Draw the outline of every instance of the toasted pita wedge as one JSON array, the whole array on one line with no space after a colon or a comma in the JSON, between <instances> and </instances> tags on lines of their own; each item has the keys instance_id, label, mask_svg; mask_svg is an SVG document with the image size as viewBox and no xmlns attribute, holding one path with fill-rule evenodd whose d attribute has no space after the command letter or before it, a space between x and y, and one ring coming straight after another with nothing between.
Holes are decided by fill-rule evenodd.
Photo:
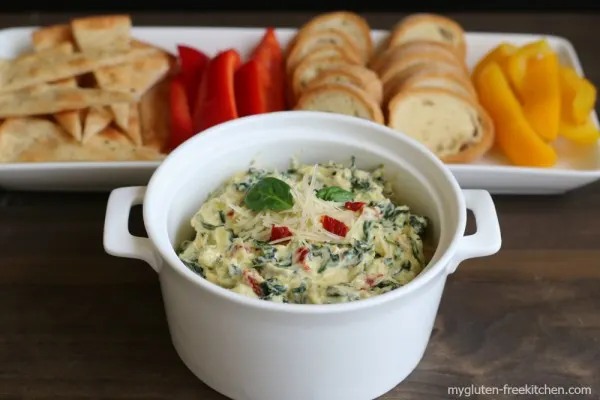
<instances>
[{"instance_id":1,"label":"toasted pita wedge","mask_svg":"<svg viewBox=\"0 0 600 400\"><path fill-rule=\"evenodd\" d=\"M133 63L133 68L136 73L132 75L131 84L131 92L136 98L140 98L152 87L169 73L171 64L171 56L168 54L163 52L146 58L135 60Z\"/></svg>"},{"instance_id":2,"label":"toasted pita wedge","mask_svg":"<svg viewBox=\"0 0 600 400\"><path fill-rule=\"evenodd\" d=\"M129 16L119 15L105 16L76 19L71 24L74 36L79 46L83 51L98 50L109 48L121 51L130 51L131 34L130 36L131 22ZM99 87L106 90L128 91L131 85L132 68L130 64L105 67L93 72ZM125 104L113 104L110 108L119 127L126 131L129 123L129 106Z\"/></svg>"},{"instance_id":3,"label":"toasted pita wedge","mask_svg":"<svg viewBox=\"0 0 600 400\"><path fill-rule=\"evenodd\" d=\"M51 47L33 51L34 52L26 52L19 55L12 60L8 60L8 64L4 65L7 67L13 63L20 66L31 65L29 64L38 62L47 64L57 58L60 58L74 53L75 49L74 44L69 42L63 42Z\"/></svg>"},{"instance_id":4,"label":"toasted pita wedge","mask_svg":"<svg viewBox=\"0 0 600 400\"><path fill-rule=\"evenodd\" d=\"M32 42L35 50L38 51L48 49L56 46L62 43L74 43L71 29L69 25L53 25L36 30L32 34Z\"/></svg>"},{"instance_id":5,"label":"toasted pita wedge","mask_svg":"<svg viewBox=\"0 0 600 400\"><path fill-rule=\"evenodd\" d=\"M138 103L133 102L128 105L129 113L129 122L127 132L128 135L132 140L135 145L140 146L142 145L142 137L140 123L140 119Z\"/></svg>"},{"instance_id":6,"label":"toasted pita wedge","mask_svg":"<svg viewBox=\"0 0 600 400\"><path fill-rule=\"evenodd\" d=\"M152 149L134 146L127 137L114 129L108 128L96 135L84 146L76 141L62 130L59 126L48 120L36 118L19 118L6 120L0 128L0 162L49 162L72 161L150 161L163 159L164 155Z\"/></svg>"},{"instance_id":7,"label":"toasted pita wedge","mask_svg":"<svg viewBox=\"0 0 600 400\"><path fill-rule=\"evenodd\" d=\"M110 67L102 68L94 72L95 77L99 87L106 90L113 90L127 92L131 85L131 64L124 64ZM126 103L110 104L110 109L118 126L125 130L127 129L129 117L129 107Z\"/></svg>"},{"instance_id":8,"label":"toasted pita wedge","mask_svg":"<svg viewBox=\"0 0 600 400\"><path fill-rule=\"evenodd\" d=\"M85 123L84 125L82 142L85 143L89 141L92 137L100 132L104 129L111 123L113 119L113 115L104 107L100 107L94 106L89 109L85 118Z\"/></svg>"},{"instance_id":9,"label":"toasted pita wedge","mask_svg":"<svg viewBox=\"0 0 600 400\"><path fill-rule=\"evenodd\" d=\"M81 141L82 139L82 124L80 110L68 110L59 112L53 115L54 118L57 122L65 131L73 136L76 140ZM77 84L76 80L72 78L68 78L68 79L55 82L51 85L54 87L71 88L77 88Z\"/></svg>"},{"instance_id":10,"label":"toasted pita wedge","mask_svg":"<svg viewBox=\"0 0 600 400\"><path fill-rule=\"evenodd\" d=\"M135 48L126 52L104 51L91 51L83 53L62 54L54 49L21 57L6 63L0 63L0 93L6 93L42 83L51 82L84 74L103 67L127 63L142 57L156 54L158 50L151 48Z\"/></svg>"},{"instance_id":11,"label":"toasted pita wedge","mask_svg":"<svg viewBox=\"0 0 600 400\"><path fill-rule=\"evenodd\" d=\"M42 51L53 47L60 46L65 43L73 44L73 40L70 27L67 25L55 25L37 30L32 35L32 42L36 51ZM54 117L59 124L64 129L76 139L80 141L82 138L82 124L79 110L70 110L55 114ZM73 88L77 87L77 81L74 77L51 83L52 85L60 87L68 87ZM72 47L65 47L65 54L72 53Z\"/></svg>"},{"instance_id":12,"label":"toasted pita wedge","mask_svg":"<svg viewBox=\"0 0 600 400\"><path fill-rule=\"evenodd\" d=\"M22 91L0 95L0 118L51 114L64 111L83 109L92 106L99 106L117 103L129 102L133 100L132 95L121 92L114 92L98 89L70 88L52 87L41 91Z\"/></svg>"},{"instance_id":13,"label":"toasted pita wedge","mask_svg":"<svg viewBox=\"0 0 600 400\"><path fill-rule=\"evenodd\" d=\"M76 43L83 50L93 48L112 49L116 51L127 51L130 47L130 33L132 24L130 16L125 15L114 15L110 16L99 16L75 19L71 21L71 26Z\"/></svg>"},{"instance_id":14,"label":"toasted pita wedge","mask_svg":"<svg viewBox=\"0 0 600 400\"><path fill-rule=\"evenodd\" d=\"M170 78L165 78L155 85L142 96L139 106L140 112L140 122L142 133L142 141L144 146L152 148L158 151L164 151L168 144L170 125L169 102L169 92Z\"/></svg>"}]
</instances>

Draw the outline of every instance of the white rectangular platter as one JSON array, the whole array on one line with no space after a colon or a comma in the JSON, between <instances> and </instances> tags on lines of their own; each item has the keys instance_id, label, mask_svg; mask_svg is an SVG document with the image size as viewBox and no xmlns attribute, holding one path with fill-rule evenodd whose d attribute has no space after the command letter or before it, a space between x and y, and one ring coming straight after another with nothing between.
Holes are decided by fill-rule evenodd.
<instances>
[{"instance_id":1,"label":"white rectangular platter","mask_svg":"<svg viewBox=\"0 0 600 400\"><path fill-rule=\"evenodd\" d=\"M465 165L451 165L450 168L462 187L484 189L496 194L561 194L600 179L600 149L598 145L584 149L560 141L557 145L559 161L555 167L548 169L515 167L510 165L498 155L490 154L477 163ZM120 186L145 185L159 162L57 162L53 163L30 163L0 164L0 187L17 190L86 191L106 191ZM264 28L153 27L133 28L132 36L156 45L174 53L178 44L187 44L212 55L221 50L235 48L245 57L264 35ZM467 63L471 68L490 50L502 42L508 42L520 45L545 37L558 54L562 64L573 67L581 74L583 73L577 54L569 41L561 37L526 34L487 33L468 32L467 37L468 52ZM11 58L31 48L30 36L35 27L10 28L0 31L0 58ZM296 29L277 29L277 36L282 46L286 46L295 33ZM377 43L385 38L387 31L372 30L373 39ZM594 122L598 125L597 114L593 113Z\"/></svg>"}]
</instances>

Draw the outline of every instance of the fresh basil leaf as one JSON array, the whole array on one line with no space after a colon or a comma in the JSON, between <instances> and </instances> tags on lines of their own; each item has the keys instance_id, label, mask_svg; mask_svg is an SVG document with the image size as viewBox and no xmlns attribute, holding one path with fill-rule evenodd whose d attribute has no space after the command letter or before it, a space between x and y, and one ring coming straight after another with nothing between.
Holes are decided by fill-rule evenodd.
<instances>
[{"instance_id":1,"label":"fresh basil leaf","mask_svg":"<svg viewBox=\"0 0 600 400\"><path fill-rule=\"evenodd\" d=\"M273 177L267 177L260 180L249 189L245 197L244 201L247 207L254 211L261 211L265 209L276 211L280 211L287 210L293 207L294 202L291 192L291 187L285 182Z\"/></svg>"},{"instance_id":2,"label":"fresh basil leaf","mask_svg":"<svg viewBox=\"0 0 600 400\"><path fill-rule=\"evenodd\" d=\"M330 187L325 187L317 191L316 196L321 199L326 201L341 202L345 202L353 200L354 195L350 192L345 190L340 187L336 186L328 186Z\"/></svg>"}]
</instances>

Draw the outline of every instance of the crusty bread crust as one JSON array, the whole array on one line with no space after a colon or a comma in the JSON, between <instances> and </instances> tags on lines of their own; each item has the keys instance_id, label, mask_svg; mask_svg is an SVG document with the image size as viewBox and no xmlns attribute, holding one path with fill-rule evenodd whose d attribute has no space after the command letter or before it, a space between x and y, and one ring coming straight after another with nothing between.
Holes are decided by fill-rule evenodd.
<instances>
[{"instance_id":1,"label":"crusty bread crust","mask_svg":"<svg viewBox=\"0 0 600 400\"><path fill-rule=\"evenodd\" d=\"M383 97L383 86L381 81L376 73L365 67L361 66L350 66L348 67L344 67L348 72L354 75L363 81L366 87L367 92L373 95L373 97L378 104L381 104Z\"/></svg>"},{"instance_id":2,"label":"crusty bread crust","mask_svg":"<svg viewBox=\"0 0 600 400\"><path fill-rule=\"evenodd\" d=\"M333 28L329 28L316 31L300 31L297 36L297 40L287 56L286 66L289 70L295 68L306 56L310 55L312 51L320 47L328 45L333 45L339 48L343 52L345 57L357 63L362 63L362 58L360 50L356 45L353 39L345 32L341 30Z\"/></svg>"},{"instance_id":3,"label":"crusty bread crust","mask_svg":"<svg viewBox=\"0 0 600 400\"><path fill-rule=\"evenodd\" d=\"M442 79L461 87L464 91L457 91L457 94L465 94L476 101L477 97L477 93L473 85L468 79L456 74L445 72L440 72L430 69L426 69L415 72L412 76L405 80L398 90L400 91L419 86L422 82L434 79Z\"/></svg>"},{"instance_id":4,"label":"crusty bread crust","mask_svg":"<svg viewBox=\"0 0 600 400\"><path fill-rule=\"evenodd\" d=\"M298 99L304 88L312 79L316 78L318 74L311 74L309 70L317 71L319 72L325 70L335 68L346 68L352 66L349 62L338 57L331 57L314 59L310 57L306 57L297 67L294 71L291 82L293 98Z\"/></svg>"},{"instance_id":5,"label":"crusty bread crust","mask_svg":"<svg viewBox=\"0 0 600 400\"><path fill-rule=\"evenodd\" d=\"M310 110L320 111L316 109L309 107L310 103L315 101L318 97L336 92L344 96L347 96L360 103L367 109L370 115L370 120L383 125L384 120L381 108L366 92L349 84L337 83L330 83L317 86L305 91L300 98L295 108L297 110ZM355 112L341 109L332 111L341 114L351 115L354 116Z\"/></svg>"},{"instance_id":6,"label":"crusty bread crust","mask_svg":"<svg viewBox=\"0 0 600 400\"><path fill-rule=\"evenodd\" d=\"M401 74L408 73L411 68L421 69L434 64L441 65L447 65L449 69L455 69L458 74L464 74L465 78L467 76L464 72L459 64L453 61L449 61L445 57L430 53L417 53L401 59L390 65L380 73L380 78L385 87L386 85Z\"/></svg>"},{"instance_id":7,"label":"crusty bread crust","mask_svg":"<svg viewBox=\"0 0 600 400\"><path fill-rule=\"evenodd\" d=\"M404 59L391 66L384 74L380 76L384 91L383 102L386 103L396 94L407 79L420 72L426 70L434 70L442 72L454 73L458 76L467 78L463 70L456 64L448 61L441 57L436 57L429 55L418 55L418 54Z\"/></svg>"},{"instance_id":8,"label":"crusty bread crust","mask_svg":"<svg viewBox=\"0 0 600 400\"><path fill-rule=\"evenodd\" d=\"M494 141L494 128L493 121L484 109L475 101L469 98L444 89L430 88L413 88L399 93L389 102L388 111L388 126L395 130L394 112L401 103L410 97L429 94L444 95L463 103L468 107L472 108L476 112L478 117L478 121L481 126L481 137L479 141L470 144L463 150L458 153L439 157L444 163L470 163L480 158L490 150Z\"/></svg>"},{"instance_id":9,"label":"crusty bread crust","mask_svg":"<svg viewBox=\"0 0 600 400\"><path fill-rule=\"evenodd\" d=\"M381 78L382 82L387 82L402 72L404 66L409 69L411 65L420 65L424 68L432 64L442 64L452 66L458 73L462 73L466 77L468 76L467 72L463 65L454 58L449 58L436 52L424 51L422 52L415 52L400 58L395 61L390 60L390 62L383 67L379 75Z\"/></svg>"},{"instance_id":10,"label":"crusty bread crust","mask_svg":"<svg viewBox=\"0 0 600 400\"><path fill-rule=\"evenodd\" d=\"M362 62L360 56L355 53L354 49L347 46L341 46L333 44L329 44L327 45L320 45L311 49L309 53L300 57L300 53L299 51L294 54L290 54L290 56L286 62L286 71L287 75L292 75L295 69L304 58L309 57L316 58L339 57L346 60L350 63L360 65ZM300 43L294 50L300 49L302 45Z\"/></svg>"},{"instance_id":11,"label":"crusty bread crust","mask_svg":"<svg viewBox=\"0 0 600 400\"><path fill-rule=\"evenodd\" d=\"M424 40L422 41L414 41L405 43L395 46L389 48L382 53L369 64L369 68L380 74L396 62L400 61L404 58L417 54L430 54L447 60L455 63L463 68L466 74L468 69L464 61L459 59L456 55L455 49L450 44L432 41Z\"/></svg>"},{"instance_id":12,"label":"crusty bread crust","mask_svg":"<svg viewBox=\"0 0 600 400\"><path fill-rule=\"evenodd\" d=\"M301 27L301 31L307 31L325 29L322 27L337 27L337 29L344 30L351 37L353 41L358 47L364 64L369 60L373 52L373 44L371 36L371 30L367 21L362 17L355 13L347 11L338 11L319 15L313 18ZM344 29L345 24L342 21L350 22L360 34L360 38L358 35L352 35L350 29Z\"/></svg>"},{"instance_id":13,"label":"crusty bread crust","mask_svg":"<svg viewBox=\"0 0 600 400\"><path fill-rule=\"evenodd\" d=\"M377 77L374 79L366 74L362 74L358 71L358 68L337 68L321 72L308 86L305 91L315 87L330 83L346 83L365 91L377 104L381 104L383 93L381 83Z\"/></svg>"},{"instance_id":14,"label":"crusty bread crust","mask_svg":"<svg viewBox=\"0 0 600 400\"><path fill-rule=\"evenodd\" d=\"M390 46L394 46L400 43L407 33L418 25L423 24L435 24L453 32L453 34L457 39L456 48L456 52L459 59L464 60L466 55L466 43L464 30L458 23L451 19L440 15L420 13L408 16L402 20L394 27L390 41Z\"/></svg>"}]
</instances>

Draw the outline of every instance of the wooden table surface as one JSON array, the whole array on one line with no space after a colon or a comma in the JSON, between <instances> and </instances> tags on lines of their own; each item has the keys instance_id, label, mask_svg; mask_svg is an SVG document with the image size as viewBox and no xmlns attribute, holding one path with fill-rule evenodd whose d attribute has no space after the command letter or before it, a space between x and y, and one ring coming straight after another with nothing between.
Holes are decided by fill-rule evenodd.
<instances>
[{"instance_id":1,"label":"wooden table surface","mask_svg":"<svg viewBox=\"0 0 600 400\"><path fill-rule=\"evenodd\" d=\"M102 252L102 231L107 194L0 192L0 399L224 399L195 378L179 360L170 342L157 278L150 268L141 262L111 257ZM600 398L600 187L599 183L560 197L495 197L503 234L503 248L497 256L466 262L448 280L431 340L422 362L407 380L381 399L447 400L449 386L489 385L591 386L594 394L584 398ZM574 44L589 78L600 84L600 53L595 32L600 25L600 15L534 15L472 14L453 16L469 31L540 32L567 37ZM189 14L133 15L137 25L185 25L296 26L307 19L309 14ZM0 27L64 22L73 15L42 15L18 16L1 14ZM385 14L366 15L373 27L388 28L403 15ZM134 213L133 232L142 232L140 209ZM472 397L490 399L504 396ZM517 398L534 399L529 394Z\"/></svg>"}]
</instances>

